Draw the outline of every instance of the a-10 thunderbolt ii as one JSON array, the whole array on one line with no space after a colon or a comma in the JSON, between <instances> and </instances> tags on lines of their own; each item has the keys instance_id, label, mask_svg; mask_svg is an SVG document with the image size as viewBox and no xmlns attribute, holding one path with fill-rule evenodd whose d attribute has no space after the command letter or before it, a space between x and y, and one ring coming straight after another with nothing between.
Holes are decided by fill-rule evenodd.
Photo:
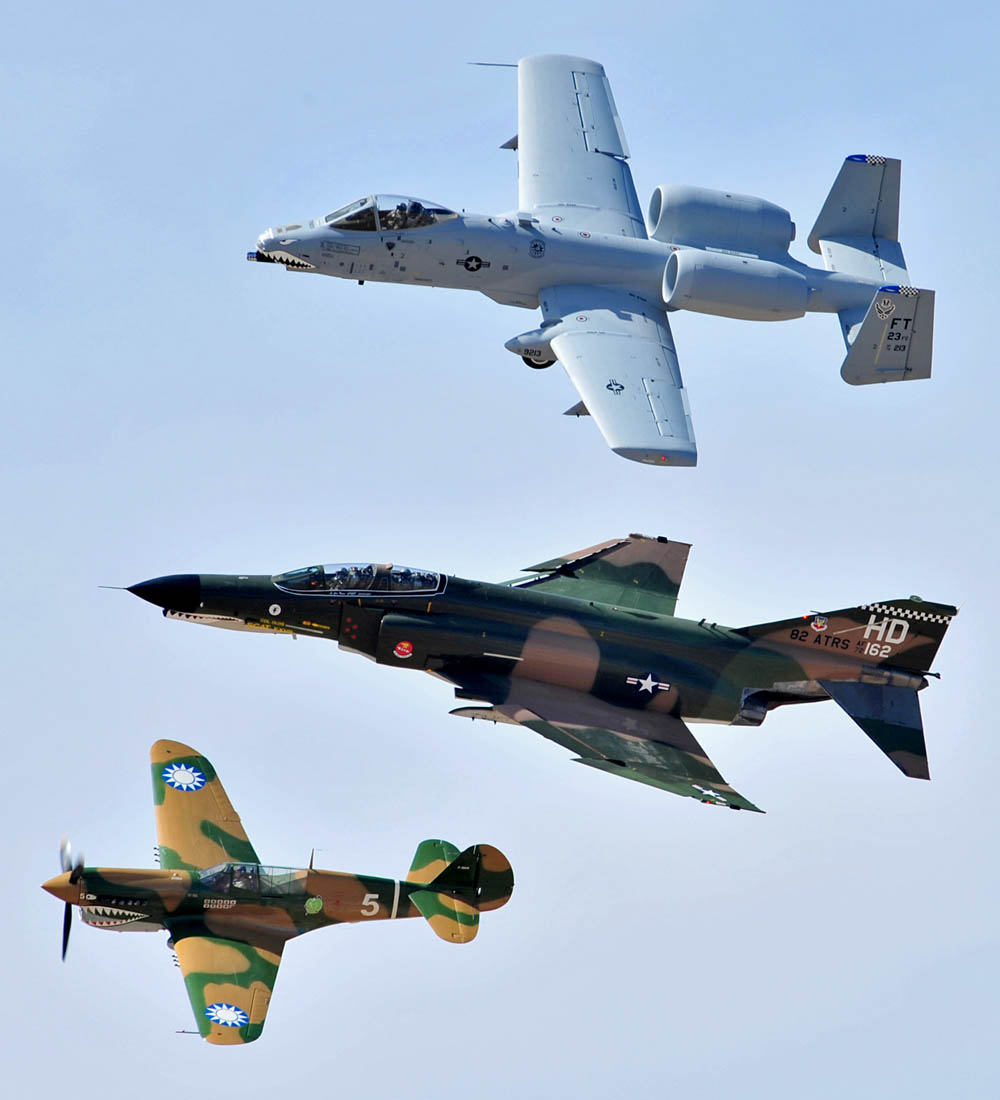
<instances>
[{"instance_id":1,"label":"a-10 thunderbolt ii","mask_svg":"<svg viewBox=\"0 0 1000 1100\"><path fill-rule=\"evenodd\" d=\"M191 747L161 739L150 748L160 869L129 869L86 866L64 840L61 852L64 873L42 884L45 890L64 901L63 958L66 953L74 905L87 925L117 931L166 931L182 972L200 1034L211 1044L245 1044L261 1036L284 946L290 939L324 926L423 916L441 940L464 944L477 936L479 913L504 906L513 891L513 873L505 856L492 846L475 845L462 852L446 841L428 840L420 843L405 881L321 870L262 865L210 761Z\"/></svg>"},{"instance_id":2,"label":"a-10 thunderbolt ii","mask_svg":"<svg viewBox=\"0 0 1000 1100\"><path fill-rule=\"evenodd\" d=\"M955 608L910 597L738 628L674 617L689 545L634 534L543 562L524 571L534 575L498 585L393 565L359 564L315 565L272 576L174 575L138 583L128 590L163 609L169 619L234 629L328 638L379 663L428 671L453 685L457 698L478 703L453 710L454 715L524 725L578 754L579 763L709 803L739 809L757 809L725 782L686 724L699 721L758 726L775 707L833 698L906 775L926 779L929 775L918 696Z\"/></svg>"},{"instance_id":3,"label":"a-10 thunderbolt ii","mask_svg":"<svg viewBox=\"0 0 1000 1100\"><path fill-rule=\"evenodd\" d=\"M517 63L518 134L503 146L518 152L518 210L490 217L457 212L436 203L393 195L370 195L318 218L265 230L247 259L286 265L287 269L353 279L477 290L502 304L542 310L542 325L514 337L504 345L535 368L561 362L582 400L566 412L592 417L610 447L625 458L656 465L693 466L697 456L691 418L667 314L687 310L746 320L779 321L817 312L837 314L847 347L841 376L853 385L930 376L934 294L911 287L898 237L900 161L882 156L848 156L806 240L823 257L824 269L814 268L788 255L796 229L787 210L760 198L687 186L656 187L643 219L628 163L629 151L604 68L593 60L540 54Z\"/></svg>"}]
</instances>

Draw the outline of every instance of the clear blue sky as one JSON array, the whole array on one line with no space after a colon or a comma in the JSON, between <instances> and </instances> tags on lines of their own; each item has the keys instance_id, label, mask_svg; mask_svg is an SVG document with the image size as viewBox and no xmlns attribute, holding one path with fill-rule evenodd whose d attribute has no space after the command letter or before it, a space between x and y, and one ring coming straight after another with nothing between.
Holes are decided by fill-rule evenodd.
<instances>
[{"instance_id":1,"label":"clear blue sky","mask_svg":"<svg viewBox=\"0 0 1000 1100\"><path fill-rule=\"evenodd\" d=\"M483 14L470 5L190 4L64 4L8 12L0 47L3 261L0 272L6 415L0 453L7 625L3 638L7 786L3 800L6 1079L17 1094L51 1096L98 1081L157 1100L184 1089L264 1098L289 1087L353 1096L595 1097L736 1090L743 1098L997 1095L996 675L997 557L996 179L996 14L988 5L513 3ZM515 155L497 148L516 131L513 72L465 65L551 51L579 53L605 63L628 137L641 201L660 183L691 183L761 195L790 209L803 239L846 153L874 152L903 158L901 238L914 283L938 291L933 381L856 390L840 382L841 334L828 316L768 326L675 314L674 332L702 455L697 470L660 471L615 459L590 423L560 416L577 398L562 371L530 372L502 344L538 318L461 292L340 283L243 262L263 227L321 213L371 191L403 192L489 214L516 206ZM694 543L679 612L737 625L912 594L962 605L922 699L933 782L906 781L833 703L777 712L760 728L698 727L721 772L768 815L729 814L580 768L533 733L451 719L452 694L435 680L377 667L310 639L261 638L169 624L131 595L98 589L175 571L273 572L324 560L389 560L485 578L632 530ZM162 936L102 934L76 924L66 966L59 964L60 907L37 886L56 871L58 838L65 830L95 864L150 866L154 834L146 752L160 736L192 742L215 762L263 860L344 870L401 875L423 837L497 844L512 859L517 891L467 948L445 946L419 922L327 931L289 945L262 1041L235 1052L173 1033L194 1024Z\"/></svg>"}]
</instances>

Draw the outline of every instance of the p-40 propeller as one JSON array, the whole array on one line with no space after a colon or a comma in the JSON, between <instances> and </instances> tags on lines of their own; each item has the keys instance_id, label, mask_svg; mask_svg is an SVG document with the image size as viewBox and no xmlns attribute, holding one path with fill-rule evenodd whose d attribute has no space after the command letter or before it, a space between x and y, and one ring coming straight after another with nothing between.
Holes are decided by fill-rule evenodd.
<instances>
[{"instance_id":1,"label":"p-40 propeller","mask_svg":"<svg viewBox=\"0 0 1000 1100\"><path fill-rule=\"evenodd\" d=\"M60 864L63 872L69 872L69 883L76 885L82 873L84 865L84 857L81 851L74 857L70 843L64 835L60 843ZM62 938L62 959L65 960L72 921L72 904L65 902Z\"/></svg>"}]
</instances>

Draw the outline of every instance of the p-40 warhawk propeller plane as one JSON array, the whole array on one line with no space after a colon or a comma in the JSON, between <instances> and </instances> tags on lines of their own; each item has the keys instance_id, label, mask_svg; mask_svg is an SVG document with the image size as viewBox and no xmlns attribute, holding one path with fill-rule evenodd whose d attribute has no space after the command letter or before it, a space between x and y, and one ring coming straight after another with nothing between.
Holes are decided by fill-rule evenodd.
<instances>
[{"instance_id":1,"label":"p-40 warhawk propeller plane","mask_svg":"<svg viewBox=\"0 0 1000 1100\"><path fill-rule=\"evenodd\" d=\"M686 725L693 720L757 726L774 707L833 698L906 776L929 778L918 696L955 608L910 597L735 629L674 616L689 545L632 534L529 567L530 578L494 584L392 565L350 564L312 566L273 576L175 575L138 583L128 590L165 610L166 618L232 629L322 637L383 664L425 670L452 684L459 699L479 702L451 712L461 716L522 725L577 753L580 763L714 805L757 809L728 785Z\"/></svg>"},{"instance_id":2,"label":"p-40 warhawk propeller plane","mask_svg":"<svg viewBox=\"0 0 1000 1100\"><path fill-rule=\"evenodd\" d=\"M513 875L506 857L495 848L480 844L461 852L446 841L426 840L419 845L405 881L313 869L262 866L210 761L185 744L161 739L152 746L151 757L160 870L140 870L85 866L64 841L62 849L63 874L46 882L42 888L64 901L63 958L66 951L74 904L87 925L118 931L166 931L184 977L200 1035L215 1045L253 1042L261 1034L285 943L296 936L328 925L423 916L437 935L446 942L467 943L476 936L480 912L502 907L512 895Z\"/></svg>"},{"instance_id":3,"label":"p-40 warhawk propeller plane","mask_svg":"<svg viewBox=\"0 0 1000 1100\"><path fill-rule=\"evenodd\" d=\"M490 217L458 213L436 203L394 195L368 196L319 218L266 230L246 258L336 277L478 290L501 304L542 309L542 326L509 339L505 346L535 368L561 361L582 400L566 412L592 416L610 448L627 459L658 465L692 466L697 462L694 434L667 313L682 309L746 320L773 321L802 317L807 311L837 313L847 347L841 376L852 385L930 377L934 292L911 288L898 237L900 160L860 154L846 159L808 237L809 248L823 256L824 271L800 262L787 253L796 229L787 211L764 199L686 186L657 187L643 219L631 176L628 146L603 66L584 58L540 54L517 63L518 133L503 148L517 149L518 210Z\"/></svg>"}]
</instances>

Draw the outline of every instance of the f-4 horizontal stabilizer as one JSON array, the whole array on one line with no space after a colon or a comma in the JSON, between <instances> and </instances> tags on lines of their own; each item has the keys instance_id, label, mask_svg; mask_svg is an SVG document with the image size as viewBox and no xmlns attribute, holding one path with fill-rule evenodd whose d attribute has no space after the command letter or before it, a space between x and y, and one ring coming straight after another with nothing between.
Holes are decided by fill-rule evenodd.
<instances>
[{"instance_id":1,"label":"f-4 horizontal stabilizer","mask_svg":"<svg viewBox=\"0 0 1000 1100\"><path fill-rule=\"evenodd\" d=\"M852 340L848 321L842 316L846 339L850 341L849 350L841 369L842 379L853 385L930 378L933 342L934 292L907 286L883 286L876 293L861 324Z\"/></svg>"},{"instance_id":2,"label":"f-4 horizontal stabilizer","mask_svg":"<svg viewBox=\"0 0 1000 1100\"><path fill-rule=\"evenodd\" d=\"M821 686L906 776L924 779L930 778L918 696L914 689L865 683L838 681L819 681Z\"/></svg>"}]
</instances>

